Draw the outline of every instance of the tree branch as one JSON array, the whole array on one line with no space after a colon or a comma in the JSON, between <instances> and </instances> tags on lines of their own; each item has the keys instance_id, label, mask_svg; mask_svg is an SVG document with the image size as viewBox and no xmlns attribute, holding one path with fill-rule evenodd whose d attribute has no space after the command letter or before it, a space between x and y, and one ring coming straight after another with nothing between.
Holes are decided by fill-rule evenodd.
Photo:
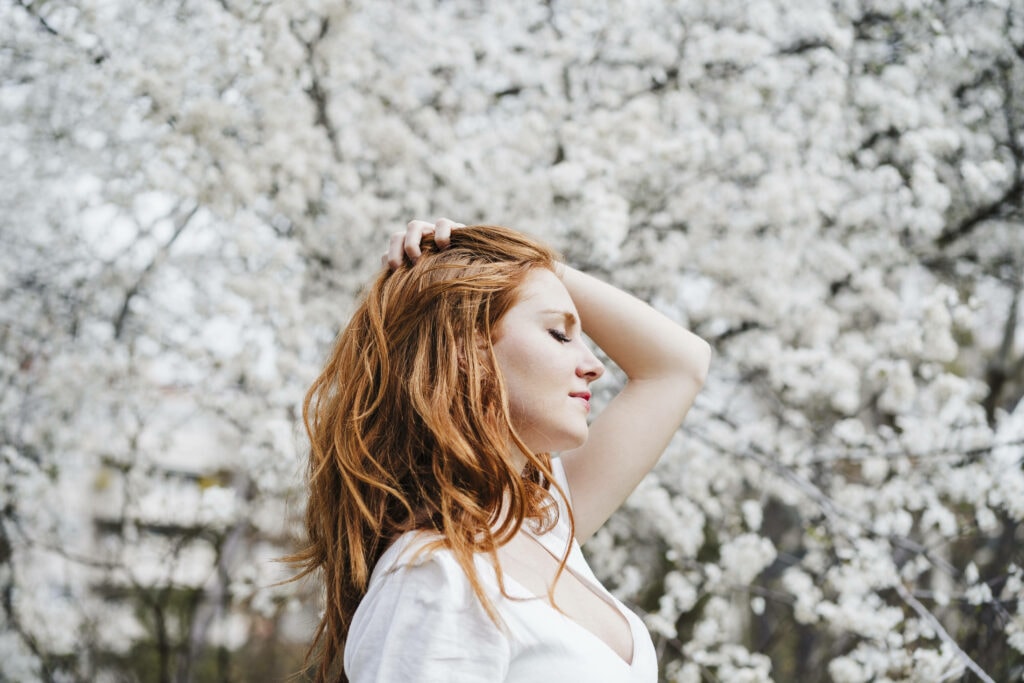
<instances>
[{"instance_id":1,"label":"tree branch","mask_svg":"<svg viewBox=\"0 0 1024 683\"><path fill-rule=\"evenodd\" d=\"M980 224L987 220L998 217L1005 207L1012 206L1020 208L1024 191L1024 151L1014 132L1018 129L1014 120L1014 90L1010 74L1013 65L1006 63L999 63L998 77L1003 94L1003 114L1006 131L1006 139L1001 142L1007 146L1012 154L1016 179L997 200L980 207L954 227L948 228L941 233L937 241L938 247L944 247L961 238L968 235Z\"/></svg>"},{"instance_id":2,"label":"tree branch","mask_svg":"<svg viewBox=\"0 0 1024 683\"><path fill-rule=\"evenodd\" d=\"M980 207L955 226L948 228L941 233L937 241L938 246L945 247L958 240L968 235L980 224L990 219L998 217L1003 209L1008 206L1019 206L1021 202L1021 197L1024 192L1024 179L1018 177L1016 181L997 199Z\"/></svg>"},{"instance_id":3,"label":"tree branch","mask_svg":"<svg viewBox=\"0 0 1024 683\"><path fill-rule=\"evenodd\" d=\"M119 313L114 321L115 339L120 339L130 310L131 301L140 291L146 279L163 260L170 249L183 232L199 209L199 205L197 203L190 211L179 220L174 232L167 242L163 245L154 257L138 276L132 286L127 290Z\"/></svg>"},{"instance_id":4,"label":"tree branch","mask_svg":"<svg viewBox=\"0 0 1024 683\"><path fill-rule=\"evenodd\" d=\"M290 23L290 29L294 38L306 48L307 61L311 75L311 84L305 91L312 101L316 110L315 125L323 128L331 145L332 152L335 160L341 162L342 158L337 129L329 113L329 95L323 84L323 80L316 66L316 48L319 42L323 40L329 32L330 24L329 18L323 17L316 37L308 41L303 39L294 22Z\"/></svg>"},{"instance_id":5,"label":"tree branch","mask_svg":"<svg viewBox=\"0 0 1024 683\"><path fill-rule=\"evenodd\" d=\"M989 388L989 393L982 402L989 425L995 424L995 412L999 404L1008 380L1012 379L1012 369L1016 364L1011 357L1014 350L1014 341L1016 336L1021 288L1021 282L1018 276L1013 292L1003 332L1003 338L996 356L989 361L985 371L985 380Z\"/></svg>"},{"instance_id":6,"label":"tree branch","mask_svg":"<svg viewBox=\"0 0 1024 683\"><path fill-rule=\"evenodd\" d=\"M937 618L900 583L895 586L896 591L903 601L909 606L934 630L941 640L951 648L964 665L986 683L996 683L993 679L986 674L955 641L944 628Z\"/></svg>"},{"instance_id":7,"label":"tree branch","mask_svg":"<svg viewBox=\"0 0 1024 683\"><path fill-rule=\"evenodd\" d=\"M852 523L858 527L870 538L884 539L894 546L922 555L934 566L951 575L957 574L955 568L948 562L937 556L928 548L912 539L894 534L880 534L871 529L869 521L850 510L839 506L834 500L813 483L773 459L765 452L755 445L751 445L746 451L738 455L752 459L767 470L776 474L797 488L808 498L816 503L828 522L835 527L840 526L836 523L840 520ZM727 452L697 430L693 430L692 434L708 445L722 451ZM725 416L716 414L716 417L734 429L739 427Z\"/></svg>"},{"instance_id":8,"label":"tree branch","mask_svg":"<svg viewBox=\"0 0 1024 683\"><path fill-rule=\"evenodd\" d=\"M18 0L17 4L37 20L41 28L53 36L61 36L60 32L53 28L39 12L34 7L24 0Z\"/></svg>"}]
</instances>

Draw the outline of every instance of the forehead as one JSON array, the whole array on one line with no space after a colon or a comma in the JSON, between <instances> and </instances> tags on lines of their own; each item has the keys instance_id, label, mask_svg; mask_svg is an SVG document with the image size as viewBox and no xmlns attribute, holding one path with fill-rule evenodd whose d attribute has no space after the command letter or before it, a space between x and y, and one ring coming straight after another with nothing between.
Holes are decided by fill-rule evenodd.
<instances>
[{"instance_id":1,"label":"forehead","mask_svg":"<svg viewBox=\"0 0 1024 683\"><path fill-rule=\"evenodd\" d=\"M528 274L519 288L517 302L513 309L519 309L524 313L530 313L554 310L576 314L576 308L566 288L559 278L552 272L544 268L535 268Z\"/></svg>"}]
</instances>

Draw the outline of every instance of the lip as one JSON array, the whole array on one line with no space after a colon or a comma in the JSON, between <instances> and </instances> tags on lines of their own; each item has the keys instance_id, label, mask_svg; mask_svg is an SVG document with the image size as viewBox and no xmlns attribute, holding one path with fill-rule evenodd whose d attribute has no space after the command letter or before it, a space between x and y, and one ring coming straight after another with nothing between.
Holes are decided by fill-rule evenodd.
<instances>
[{"instance_id":1,"label":"lip","mask_svg":"<svg viewBox=\"0 0 1024 683\"><path fill-rule=\"evenodd\" d=\"M588 412L590 409L590 405L591 393L587 391L581 392L572 392L569 397L581 399L584 403Z\"/></svg>"}]
</instances>

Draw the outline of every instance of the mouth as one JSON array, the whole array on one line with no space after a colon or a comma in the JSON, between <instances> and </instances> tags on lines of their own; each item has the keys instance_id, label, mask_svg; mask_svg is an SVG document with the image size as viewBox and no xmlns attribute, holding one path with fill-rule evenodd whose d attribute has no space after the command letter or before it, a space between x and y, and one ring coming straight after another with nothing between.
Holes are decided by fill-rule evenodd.
<instances>
[{"instance_id":1,"label":"mouth","mask_svg":"<svg viewBox=\"0 0 1024 683\"><path fill-rule=\"evenodd\" d=\"M573 398L579 399L583 402L588 412L590 409L590 405L591 393L587 391L582 392L574 392L569 395Z\"/></svg>"}]
</instances>

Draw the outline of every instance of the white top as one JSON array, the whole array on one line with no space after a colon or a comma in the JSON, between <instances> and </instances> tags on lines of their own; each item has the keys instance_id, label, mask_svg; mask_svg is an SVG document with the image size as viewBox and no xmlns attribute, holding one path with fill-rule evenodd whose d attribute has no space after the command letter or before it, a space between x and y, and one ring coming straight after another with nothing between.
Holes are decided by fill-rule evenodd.
<instances>
[{"instance_id":1,"label":"white top","mask_svg":"<svg viewBox=\"0 0 1024 683\"><path fill-rule=\"evenodd\" d=\"M354 614L344 653L344 669L351 683L497 683L526 683L584 681L591 683L656 683L659 674L653 643L641 620L614 597L598 582L582 553L574 537L566 568L619 611L629 623L633 644L631 664L622 659L604 641L505 575L506 590L516 601L502 596L492 564L482 555L475 558L478 575L507 628L501 631L488 617L452 553L443 549L410 561L429 537L412 531L400 537L381 557L371 576L367 592ZM560 514L557 526L546 534L535 536L553 555L561 557L571 537L564 501L559 501ZM568 493L568 487L560 460L551 463L557 481Z\"/></svg>"}]
</instances>

